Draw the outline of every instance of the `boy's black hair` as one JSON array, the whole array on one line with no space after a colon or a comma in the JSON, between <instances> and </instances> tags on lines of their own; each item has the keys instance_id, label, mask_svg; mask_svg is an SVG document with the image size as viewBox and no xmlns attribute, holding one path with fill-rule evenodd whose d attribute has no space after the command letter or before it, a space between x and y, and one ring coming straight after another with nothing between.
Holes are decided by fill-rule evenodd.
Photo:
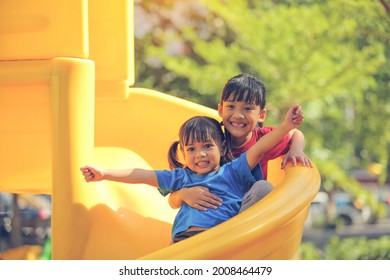
<instances>
[{"instance_id":1,"label":"boy's black hair","mask_svg":"<svg viewBox=\"0 0 390 280\"><path fill-rule=\"evenodd\" d=\"M261 110L265 109L266 101L266 90L265 86L261 80L251 75L243 73L245 74L239 74L228 80L223 89L220 102L221 104L225 101L236 101L249 103L259 105Z\"/></svg>"},{"instance_id":2,"label":"boy's black hair","mask_svg":"<svg viewBox=\"0 0 390 280\"><path fill-rule=\"evenodd\" d=\"M178 159L177 148L180 143L180 150L189 143L200 142L204 142L212 140L217 144L221 151L226 151L221 157L220 166L230 161L234 158L231 151L230 144L225 142L225 136L221 127L221 124L216 120L210 117L204 116L197 116L191 118L184 123L181 127L179 131L179 141L174 142L171 146L168 153L168 160L170 168L172 169L180 167L184 167L182 163Z\"/></svg>"}]
</instances>

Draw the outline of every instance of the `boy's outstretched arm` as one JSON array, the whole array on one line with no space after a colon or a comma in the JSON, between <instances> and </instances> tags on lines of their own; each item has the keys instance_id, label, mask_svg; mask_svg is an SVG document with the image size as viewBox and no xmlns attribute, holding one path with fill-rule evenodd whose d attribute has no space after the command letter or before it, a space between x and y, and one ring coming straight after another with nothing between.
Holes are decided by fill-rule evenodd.
<instances>
[{"instance_id":1,"label":"boy's outstretched arm","mask_svg":"<svg viewBox=\"0 0 390 280\"><path fill-rule=\"evenodd\" d=\"M105 180L113 181L131 184L139 184L144 183L158 188L158 183L157 176L154 170L147 170L138 168L130 169L104 169L92 166L87 165L80 168L80 170L86 182L95 182Z\"/></svg>"},{"instance_id":2,"label":"boy's outstretched arm","mask_svg":"<svg viewBox=\"0 0 390 280\"><path fill-rule=\"evenodd\" d=\"M209 192L208 188L200 186L196 186L189 188L184 188L177 191L171 193L168 199L169 204L173 209L180 208L184 202L185 203L193 208L203 211L205 211L209 208L213 209L217 209L217 207L222 205L222 200L217 196Z\"/></svg>"},{"instance_id":3,"label":"boy's outstretched arm","mask_svg":"<svg viewBox=\"0 0 390 280\"><path fill-rule=\"evenodd\" d=\"M264 153L270 149L274 146L287 134L292 130L298 127L304 120L303 113L299 105L294 105L289 109L283 122L272 131L261 138L247 151L246 156L249 167L252 169L258 164L258 158L262 157Z\"/></svg>"},{"instance_id":4,"label":"boy's outstretched arm","mask_svg":"<svg viewBox=\"0 0 390 280\"><path fill-rule=\"evenodd\" d=\"M285 167L288 161L291 161L293 164L293 166L296 166L297 162L302 162L300 163L304 166L313 167L313 165L309 158L304 154L305 143L305 139L303 134L300 130L296 129L295 129L290 133L292 134L290 142L290 146L289 150L285 155L281 164L281 168Z\"/></svg>"}]
</instances>

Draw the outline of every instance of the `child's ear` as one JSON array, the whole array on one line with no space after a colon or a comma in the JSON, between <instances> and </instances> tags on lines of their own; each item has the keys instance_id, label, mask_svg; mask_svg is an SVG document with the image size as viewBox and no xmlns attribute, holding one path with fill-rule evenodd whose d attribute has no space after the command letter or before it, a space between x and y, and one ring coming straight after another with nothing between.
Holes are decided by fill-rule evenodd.
<instances>
[{"instance_id":1,"label":"child's ear","mask_svg":"<svg viewBox=\"0 0 390 280\"><path fill-rule=\"evenodd\" d=\"M262 109L264 110L261 110L259 115L258 120L259 123L263 123L265 121L266 115L266 109Z\"/></svg>"},{"instance_id":2,"label":"child's ear","mask_svg":"<svg viewBox=\"0 0 390 280\"><path fill-rule=\"evenodd\" d=\"M222 116L222 112L223 108L222 103L218 103L218 113L221 118Z\"/></svg>"}]
</instances>

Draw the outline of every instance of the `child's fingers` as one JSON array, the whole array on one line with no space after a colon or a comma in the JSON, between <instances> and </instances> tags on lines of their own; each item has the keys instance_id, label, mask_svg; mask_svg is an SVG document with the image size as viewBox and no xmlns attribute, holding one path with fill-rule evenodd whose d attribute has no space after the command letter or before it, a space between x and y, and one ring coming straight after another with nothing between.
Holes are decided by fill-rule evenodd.
<instances>
[{"instance_id":1,"label":"child's fingers","mask_svg":"<svg viewBox=\"0 0 390 280\"><path fill-rule=\"evenodd\" d=\"M298 124L302 123L304 122L304 118L303 114L299 114L301 115L297 115L293 116L293 123Z\"/></svg>"},{"instance_id":2,"label":"child's fingers","mask_svg":"<svg viewBox=\"0 0 390 280\"><path fill-rule=\"evenodd\" d=\"M297 124L298 122L298 124L303 122L304 120L303 111L302 111L300 106L298 105L294 105L293 108L293 113L292 118L293 122Z\"/></svg>"},{"instance_id":3,"label":"child's fingers","mask_svg":"<svg viewBox=\"0 0 390 280\"><path fill-rule=\"evenodd\" d=\"M301 106L297 104L293 106L293 113L296 114L301 112Z\"/></svg>"},{"instance_id":4,"label":"child's fingers","mask_svg":"<svg viewBox=\"0 0 390 280\"><path fill-rule=\"evenodd\" d=\"M95 175L94 170L89 167L85 166L83 167L80 168L80 169L84 178L86 182L90 182L94 180L95 179Z\"/></svg>"}]
</instances>

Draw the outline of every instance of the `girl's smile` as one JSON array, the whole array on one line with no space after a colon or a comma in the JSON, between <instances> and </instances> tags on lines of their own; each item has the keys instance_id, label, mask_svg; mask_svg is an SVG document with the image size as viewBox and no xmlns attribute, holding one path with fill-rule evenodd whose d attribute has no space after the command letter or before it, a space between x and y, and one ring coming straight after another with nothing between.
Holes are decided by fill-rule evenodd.
<instances>
[{"instance_id":1,"label":"girl's smile","mask_svg":"<svg viewBox=\"0 0 390 280\"><path fill-rule=\"evenodd\" d=\"M210 140L205 142L200 142L190 143L184 146L183 152L183 156L185 160L187 167L193 171L198 174L205 174L216 171L220 168L220 163L221 153L219 148L214 141Z\"/></svg>"},{"instance_id":2,"label":"girl's smile","mask_svg":"<svg viewBox=\"0 0 390 280\"><path fill-rule=\"evenodd\" d=\"M259 105L256 105L252 103L248 103L240 101L224 101L223 103L218 105L218 112L222 119L223 124L233 137L232 142L232 147L236 148L242 146L250 140L252 136L252 131L255 129L259 122L262 122L265 116L265 110L261 110Z\"/></svg>"},{"instance_id":3,"label":"girl's smile","mask_svg":"<svg viewBox=\"0 0 390 280\"><path fill-rule=\"evenodd\" d=\"M243 123L231 122L230 122L231 126L237 128L243 128L247 125Z\"/></svg>"}]
</instances>

